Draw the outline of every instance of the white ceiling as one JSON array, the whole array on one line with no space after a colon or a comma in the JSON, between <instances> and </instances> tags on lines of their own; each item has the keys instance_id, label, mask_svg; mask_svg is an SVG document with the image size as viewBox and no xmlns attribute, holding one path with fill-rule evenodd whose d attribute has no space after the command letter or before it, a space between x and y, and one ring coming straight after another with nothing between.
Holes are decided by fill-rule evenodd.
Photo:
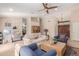
<instances>
[{"instance_id":1,"label":"white ceiling","mask_svg":"<svg viewBox=\"0 0 79 59\"><path fill-rule=\"evenodd\" d=\"M15 12L20 13L33 13L37 14L46 13L43 11L38 11L42 9L43 9L42 3L0 3L0 13L3 13L10 12L9 9L9 8L13 8L15 10L12 12L17 13ZM53 6L51 5L57 5L58 7L58 9L56 11L51 9L50 12L50 13L54 14L52 13L61 12L63 11L64 12L65 11L72 10L74 8L75 8L75 6L79 5L79 4L72 3L68 4L70 3L53 3L49 5ZM73 8L72 8L72 7L73 7Z\"/></svg>"}]
</instances>

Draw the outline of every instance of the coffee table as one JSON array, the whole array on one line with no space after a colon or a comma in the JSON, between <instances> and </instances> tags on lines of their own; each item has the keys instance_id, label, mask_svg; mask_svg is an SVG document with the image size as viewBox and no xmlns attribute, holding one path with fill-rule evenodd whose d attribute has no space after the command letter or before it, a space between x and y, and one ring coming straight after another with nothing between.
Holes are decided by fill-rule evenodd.
<instances>
[{"instance_id":1,"label":"coffee table","mask_svg":"<svg viewBox=\"0 0 79 59\"><path fill-rule=\"evenodd\" d=\"M44 41L46 42L41 43L40 48L41 46L41 49L47 52L52 49L55 49L57 52L58 57L59 56L63 56L64 53L66 49L66 44L61 42L57 42L56 44L50 44L50 42L48 41Z\"/></svg>"}]
</instances>

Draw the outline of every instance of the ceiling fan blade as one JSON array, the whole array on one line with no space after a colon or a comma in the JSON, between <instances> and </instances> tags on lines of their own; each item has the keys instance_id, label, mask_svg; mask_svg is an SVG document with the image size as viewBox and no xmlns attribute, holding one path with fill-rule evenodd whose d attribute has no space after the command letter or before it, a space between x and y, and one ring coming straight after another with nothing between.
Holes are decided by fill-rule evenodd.
<instances>
[{"instance_id":1,"label":"ceiling fan blade","mask_svg":"<svg viewBox=\"0 0 79 59\"><path fill-rule=\"evenodd\" d=\"M47 8L46 12L48 15L49 12Z\"/></svg>"},{"instance_id":2,"label":"ceiling fan blade","mask_svg":"<svg viewBox=\"0 0 79 59\"><path fill-rule=\"evenodd\" d=\"M49 8L46 6L49 4L45 3L42 3L45 9Z\"/></svg>"},{"instance_id":3,"label":"ceiling fan blade","mask_svg":"<svg viewBox=\"0 0 79 59\"><path fill-rule=\"evenodd\" d=\"M44 11L48 14L49 13L49 9L53 9L59 7L57 6L48 6L48 3L42 3L42 4L44 8L45 9L43 9L39 11L46 10Z\"/></svg>"},{"instance_id":4,"label":"ceiling fan blade","mask_svg":"<svg viewBox=\"0 0 79 59\"><path fill-rule=\"evenodd\" d=\"M47 3L43 3L47 6L49 4Z\"/></svg>"},{"instance_id":5,"label":"ceiling fan blade","mask_svg":"<svg viewBox=\"0 0 79 59\"><path fill-rule=\"evenodd\" d=\"M51 7L48 7L48 9L58 8L57 7L59 6L55 6Z\"/></svg>"},{"instance_id":6,"label":"ceiling fan blade","mask_svg":"<svg viewBox=\"0 0 79 59\"><path fill-rule=\"evenodd\" d=\"M38 11L42 11L46 9L40 9L42 10L38 10Z\"/></svg>"}]
</instances>

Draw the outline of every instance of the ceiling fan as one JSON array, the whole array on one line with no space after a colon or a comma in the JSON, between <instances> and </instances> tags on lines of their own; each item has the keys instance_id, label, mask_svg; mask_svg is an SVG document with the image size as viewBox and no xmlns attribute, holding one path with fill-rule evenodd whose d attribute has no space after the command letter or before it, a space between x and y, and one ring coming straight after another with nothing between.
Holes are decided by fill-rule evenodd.
<instances>
[{"instance_id":1,"label":"ceiling fan","mask_svg":"<svg viewBox=\"0 0 79 59\"><path fill-rule=\"evenodd\" d=\"M42 4L44 8L45 9L43 9L40 11L45 10L45 11L48 15L50 9L54 9L58 7L59 6L49 6L49 4L47 3L42 3Z\"/></svg>"}]
</instances>

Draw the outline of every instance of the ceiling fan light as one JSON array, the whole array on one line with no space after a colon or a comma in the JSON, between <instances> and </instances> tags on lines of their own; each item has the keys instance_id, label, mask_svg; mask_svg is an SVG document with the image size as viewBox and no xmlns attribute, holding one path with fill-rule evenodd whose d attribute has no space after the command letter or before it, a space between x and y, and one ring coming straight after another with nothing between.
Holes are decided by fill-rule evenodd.
<instances>
[{"instance_id":1,"label":"ceiling fan light","mask_svg":"<svg viewBox=\"0 0 79 59\"><path fill-rule=\"evenodd\" d=\"M13 8L9 8L9 11L12 12L15 10Z\"/></svg>"}]
</instances>

